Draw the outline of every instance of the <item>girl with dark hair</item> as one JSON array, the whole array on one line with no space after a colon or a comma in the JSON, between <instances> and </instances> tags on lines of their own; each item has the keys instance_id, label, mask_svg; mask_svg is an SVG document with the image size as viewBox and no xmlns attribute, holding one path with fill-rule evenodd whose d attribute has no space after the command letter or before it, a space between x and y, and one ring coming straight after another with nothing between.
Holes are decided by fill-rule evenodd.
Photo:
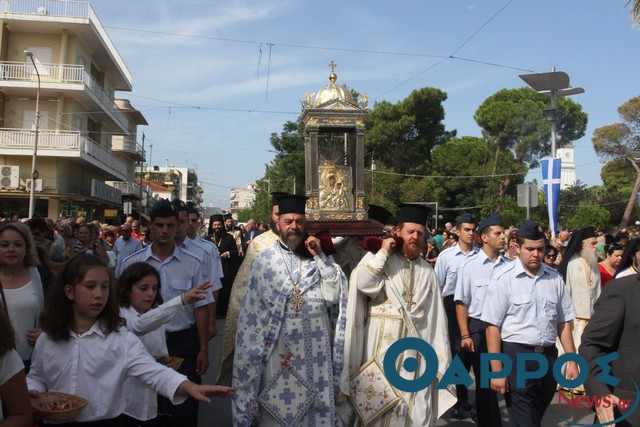
<instances>
[{"instance_id":1,"label":"girl with dark hair","mask_svg":"<svg viewBox=\"0 0 640 427\"><path fill-rule=\"evenodd\" d=\"M80 253L65 264L57 280L48 293L44 311L41 318L43 333L37 340L32 359L32 368L27 377L31 398L38 398L41 391L58 391L82 396L90 402L74 421L81 422L91 422L100 421L111 426L122 426L126 402L122 391L122 385L128 376L136 377L154 390L166 396L174 403L181 403L188 394L198 400L209 402L208 395L230 396L233 388L193 384L182 375L156 362L135 335L120 326L125 322L120 316L115 293L113 275L104 260L96 256Z\"/></svg>"},{"instance_id":2,"label":"girl with dark hair","mask_svg":"<svg viewBox=\"0 0 640 427\"><path fill-rule=\"evenodd\" d=\"M125 318L127 328L139 337L147 351L154 356L167 356L168 352L166 342L164 325L169 322L178 313L183 310L186 304L192 304L205 298L205 294L211 286L207 283L196 287L176 297L164 304L160 292L161 280L158 272L152 265L142 262L132 264L124 270L118 282L117 294L120 305L120 314ZM125 382L123 389L125 394L126 406L124 411L126 424L132 426L152 424L158 413L157 397L156 392L152 390L143 382L136 378L128 377Z\"/></svg>"},{"instance_id":3,"label":"girl with dark hair","mask_svg":"<svg viewBox=\"0 0 640 427\"><path fill-rule=\"evenodd\" d=\"M605 249L606 258L598 264L601 278L601 284L603 288L613 277L622 260L622 257L624 250L623 246L618 243L613 243L606 246Z\"/></svg>"},{"instance_id":4,"label":"girl with dark hair","mask_svg":"<svg viewBox=\"0 0 640 427\"><path fill-rule=\"evenodd\" d=\"M27 388L25 378L24 366L18 353L15 349L15 336L5 310L0 306L0 424L24 427L30 426L32 422L32 412Z\"/></svg>"}]
</instances>

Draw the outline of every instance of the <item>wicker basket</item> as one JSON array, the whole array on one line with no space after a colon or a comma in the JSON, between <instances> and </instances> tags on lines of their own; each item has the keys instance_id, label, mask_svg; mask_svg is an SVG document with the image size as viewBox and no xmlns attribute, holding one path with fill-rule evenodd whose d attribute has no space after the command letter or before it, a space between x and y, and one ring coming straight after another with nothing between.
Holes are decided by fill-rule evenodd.
<instances>
[{"instance_id":1,"label":"wicker basket","mask_svg":"<svg viewBox=\"0 0 640 427\"><path fill-rule=\"evenodd\" d=\"M183 358L175 356L154 356L157 362L162 364L167 367L171 368L177 371L180 367L184 360Z\"/></svg>"},{"instance_id":2,"label":"wicker basket","mask_svg":"<svg viewBox=\"0 0 640 427\"><path fill-rule=\"evenodd\" d=\"M40 397L31 399L32 408L37 416L45 420L57 422L64 422L73 421L83 410L88 404L88 400L81 397L70 394L58 392L45 392L40 394Z\"/></svg>"}]
</instances>

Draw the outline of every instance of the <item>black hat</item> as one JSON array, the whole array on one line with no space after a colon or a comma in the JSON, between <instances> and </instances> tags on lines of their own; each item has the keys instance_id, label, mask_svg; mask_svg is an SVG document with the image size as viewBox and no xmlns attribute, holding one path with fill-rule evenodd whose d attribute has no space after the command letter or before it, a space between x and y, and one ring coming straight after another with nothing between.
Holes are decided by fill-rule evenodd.
<instances>
[{"instance_id":1,"label":"black hat","mask_svg":"<svg viewBox=\"0 0 640 427\"><path fill-rule=\"evenodd\" d=\"M220 222L224 222L224 218L222 214L215 214L210 216L210 224L214 224L212 223L218 221Z\"/></svg>"},{"instance_id":2,"label":"black hat","mask_svg":"<svg viewBox=\"0 0 640 427\"><path fill-rule=\"evenodd\" d=\"M430 208L424 205L416 204L404 204L399 206L399 211L397 219L399 224L407 222L417 224L426 225L427 220L430 212Z\"/></svg>"},{"instance_id":3,"label":"black hat","mask_svg":"<svg viewBox=\"0 0 640 427\"><path fill-rule=\"evenodd\" d=\"M456 221L456 225L458 225L466 223L471 224L475 224L475 219L472 215L468 213L464 213L459 216Z\"/></svg>"},{"instance_id":4,"label":"black hat","mask_svg":"<svg viewBox=\"0 0 640 427\"><path fill-rule=\"evenodd\" d=\"M490 216L486 218L477 226L476 231L478 235L481 235L483 230L486 228L490 226L499 225L503 225L502 221L502 217L500 214L496 214Z\"/></svg>"},{"instance_id":5,"label":"black hat","mask_svg":"<svg viewBox=\"0 0 640 427\"><path fill-rule=\"evenodd\" d=\"M232 215L231 213L227 213L223 215L223 217L225 221L231 219L232 219Z\"/></svg>"},{"instance_id":6,"label":"black hat","mask_svg":"<svg viewBox=\"0 0 640 427\"><path fill-rule=\"evenodd\" d=\"M272 192L271 195L271 205L273 206L278 205L278 201L280 197L288 195L290 193L282 192Z\"/></svg>"},{"instance_id":7,"label":"black hat","mask_svg":"<svg viewBox=\"0 0 640 427\"><path fill-rule=\"evenodd\" d=\"M525 220L521 226L518 230L518 237L521 238L531 240L540 240L545 238L545 235L540 226L535 221L529 220Z\"/></svg>"},{"instance_id":8,"label":"black hat","mask_svg":"<svg viewBox=\"0 0 640 427\"><path fill-rule=\"evenodd\" d=\"M594 238L598 236L596 236L595 228L590 226L583 229L582 230L583 233L581 241L582 240L583 241L590 238Z\"/></svg>"},{"instance_id":9,"label":"black hat","mask_svg":"<svg viewBox=\"0 0 640 427\"><path fill-rule=\"evenodd\" d=\"M636 252L640 251L640 238L635 238L630 240L625 247L624 250L621 261L614 275L614 279L620 271L621 272L633 265L633 261L635 257Z\"/></svg>"},{"instance_id":10,"label":"black hat","mask_svg":"<svg viewBox=\"0 0 640 427\"><path fill-rule=\"evenodd\" d=\"M194 202L187 202L186 205L186 209L188 214L190 214L194 213L198 215L198 217L200 216L198 211L193 203Z\"/></svg>"},{"instance_id":11,"label":"black hat","mask_svg":"<svg viewBox=\"0 0 640 427\"><path fill-rule=\"evenodd\" d=\"M370 204L368 210L368 218L379 222L384 225L386 225L388 221L392 214L384 208L380 206Z\"/></svg>"},{"instance_id":12,"label":"black hat","mask_svg":"<svg viewBox=\"0 0 640 427\"><path fill-rule=\"evenodd\" d=\"M150 211L150 216L152 219L156 217L166 218L169 217L178 217L178 212L174 205L167 199L160 199L155 203L153 207Z\"/></svg>"},{"instance_id":13,"label":"black hat","mask_svg":"<svg viewBox=\"0 0 640 427\"><path fill-rule=\"evenodd\" d=\"M305 210L306 202L308 198L304 196L302 196L287 194L289 195L282 196L278 199L279 213L281 215L289 213L305 214Z\"/></svg>"},{"instance_id":14,"label":"black hat","mask_svg":"<svg viewBox=\"0 0 640 427\"><path fill-rule=\"evenodd\" d=\"M178 198L174 198L171 203L173 204L178 212L186 211L186 206L185 202L184 202Z\"/></svg>"}]
</instances>

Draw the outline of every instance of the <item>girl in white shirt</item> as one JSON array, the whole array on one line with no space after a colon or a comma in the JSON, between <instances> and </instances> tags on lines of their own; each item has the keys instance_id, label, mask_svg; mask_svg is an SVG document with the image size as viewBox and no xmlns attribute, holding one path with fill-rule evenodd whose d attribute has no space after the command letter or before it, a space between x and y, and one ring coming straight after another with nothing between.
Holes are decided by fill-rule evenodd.
<instances>
[{"instance_id":1,"label":"girl in white shirt","mask_svg":"<svg viewBox=\"0 0 640 427\"><path fill-rule=\"evenodd\" d=\"M160 275L154 267L144 262L138 262L131 265L124 270L118 282L117 294L120 305L120 315L125 318L127 328L138 336L149 353L154 356L168 356L165 334L165 326L178 312L182 311L186 304L192 304L199 300L204 299L211 285L207 282L182 294L163 304L163 300L160 291ZM151 424L147 422L156 418L158 409L156 392L149 388L146 384L134 377L130 377L125 380L124 389L126 407L124 412L126 424L133 426Z\"/></svg>"},{"instance_id":2,"label":"girl in white shirt","mask_svg":"<svg viewBox=\"0 0 640 427\"><path fill-rule=\"evenodd\" d=\"M90 403L74 421L81 422L110 420L110 425L123 425L122 415L125 410L125 399L121 389L125 379L130 376L138 378L154 390L170 399L173 403L180 403L189 395L201 401L210 402L209 396L227 397L233 395L233 389L227 387L200 385L190 382L182 375L156 362L135 335L123 328L115 293L113 276L105 261L96 256L80 253L65 264L56 282L48 294L41 320L43 333L37 341L32 358L32 367L26 381L32 397L37 398L42 391L58 391L85 397Z\"/></svg>"},{"instance_id":3,"label":"girl in white shirt","mask_svg":"<svg viewBox=\"0 0 640 427\"><path fill-rule=\"evenodd\" d=\"M6 313L4 307L0 307L0 425L7 425L21 427L29 427L32 423L32 412L26 384L24 366L18 353L15 349L15 334Z\"/></svg>"}]
</instances>

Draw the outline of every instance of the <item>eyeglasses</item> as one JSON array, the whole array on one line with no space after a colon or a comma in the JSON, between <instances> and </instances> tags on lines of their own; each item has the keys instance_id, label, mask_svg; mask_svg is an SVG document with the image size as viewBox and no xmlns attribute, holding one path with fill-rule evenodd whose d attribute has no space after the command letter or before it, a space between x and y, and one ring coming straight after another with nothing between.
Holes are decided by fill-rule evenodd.
<instances>
[{"instance_id":1,"label":"eyeglasses","mask_svg":"<svg viewBox=\"0 0 640 427\"><path fill-rule=\"evenodd\" d=\"M544 258L555 259L556 259L557 255L553 254L548 254L544 256L546 257Z\"/></svg>"}]
</instances>

